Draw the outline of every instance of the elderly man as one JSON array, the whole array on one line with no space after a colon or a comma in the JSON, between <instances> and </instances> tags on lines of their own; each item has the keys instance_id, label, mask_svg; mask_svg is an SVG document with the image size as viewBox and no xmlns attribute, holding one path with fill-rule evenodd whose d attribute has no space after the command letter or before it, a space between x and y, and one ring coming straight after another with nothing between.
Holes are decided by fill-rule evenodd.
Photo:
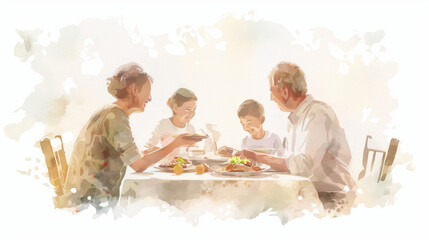
<instances>
[{"instance_id":1,"label":"elderly man","mask_svg":"<svg viewBox=\"0 0 429 240\"><path fill-rule=\"evenodd\" d=\"M285 158L281 158L257 153L247 150L242 150L239 154L258 162L270 165L274 170L290 172L295 175L308 177L313 183L325 208L339 212L348 211L355 197L355 184L347 169L351 156L349 146L344 133L332 108L325 103L314 100L312 96L307 93L307 86L304 73L296 64L281 61L272 71L269 76L271 99L278 104L280 111L290 112L286 125L286 141Z\"/></svg>"}]
</instances>

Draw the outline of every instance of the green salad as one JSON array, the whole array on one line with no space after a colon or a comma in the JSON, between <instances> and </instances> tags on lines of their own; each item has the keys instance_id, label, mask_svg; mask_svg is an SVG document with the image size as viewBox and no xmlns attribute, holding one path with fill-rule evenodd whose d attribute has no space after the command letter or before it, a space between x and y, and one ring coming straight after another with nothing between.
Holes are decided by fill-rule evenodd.
<instances>
[{"instance_id":1,"label":"green salad","mask_svg":"<svg viewBox=\"0 0 429 240\"><path fill-rule=\"evenodd\" d=\"M229 163L238 163L247 165L251 165L251 161L250 160L246 158L242 159L240 157L236 156L234 157L229 158Z\"/></svg>"},{"instance_id":2,"label":"green salad","mask_svg":"<svg viewBox=\"0 0 429 240\"><path fill-rule=\"evenodd\" d=\"M177 157L176 160L176 164L182 165L186 163L185 162L183 158L179 157Z\"/></svg>"}]
</instances>

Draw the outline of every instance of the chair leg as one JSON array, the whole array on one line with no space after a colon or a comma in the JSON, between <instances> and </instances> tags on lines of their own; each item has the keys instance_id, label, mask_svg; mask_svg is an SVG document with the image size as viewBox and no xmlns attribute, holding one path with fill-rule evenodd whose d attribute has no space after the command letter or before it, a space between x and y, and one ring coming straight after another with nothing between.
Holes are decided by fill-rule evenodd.
<instances>
[{"instance_id":1,"label":"chair leg","mask_svg":"<svg viewBox=\"0 0 429 240\"><path fill-rule=\"evenodd\" d=\"M374 164L377 152L373 151L373 154L371 164L370 171L374 170L373 169Z\"/></svg>"},{"instance_id":2,"label":"chair leg","mask_svg":"<svg viewBox=\"0 0 429 240\"><path fill-rule=\"evenodd\" d=\"M369 135L367 135L364 148L363 155L363 162L362 160L363 169L359 174L358 178L359 180L363 178L365 176L367 167L368 157L369 153L368 146L368 142L372 137Z\"/></svg>"},{"instance_id":3,"label":"chair leg","mask_svg":"<svg viewBox=\"0 0 429 240\"><path fill-rule=\"evenodd\" d=\"M385 164L381 178L381 181L384 181L386 177L390 172L393 167L393 163L395 158L399 142L399 140L394 138L392 138L390 143L388 151L386 157Z\"/></svg>"}]
</instances>

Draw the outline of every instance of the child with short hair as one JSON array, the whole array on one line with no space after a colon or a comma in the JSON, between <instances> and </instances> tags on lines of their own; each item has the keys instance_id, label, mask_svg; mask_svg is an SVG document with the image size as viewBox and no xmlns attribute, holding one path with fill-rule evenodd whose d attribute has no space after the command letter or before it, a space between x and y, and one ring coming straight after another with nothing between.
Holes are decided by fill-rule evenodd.
<instances>
[{"instance_id":1,"label":"child with short hair","mask_svg":"<svg viewBox=\"0 0 429 240\"><path fill-rule=\"evenodd\" d=\"M188 89L184 88L180 88L168 99L167 104L172 110L172 115L170 118L162 119L158 124L152 134L152 137L148 141L146 145L147 149L145 153L151 152L157 150L159 146L163 147L173 141L175 135L179 135L184 133L195 134L196 132L194 126L190 122L195 115L197 98L194 92ZM174 157L180 155L180 149L176 149L168 157Z\"/></svg>"},{"instance_id":2,"label":"child with short hair","mask_svg":"<svg viewBox=\"0 0 429 240\"><path fill-rule=\"evenodd\" d=\"M264 111L262 104L252 99L247 99L238 107L237 114L243 127L244 131L248 132L251 136L246 136L242 141L241 148L256 151L263 152L268 154L273 155L283 156L284 152L284 148L278 135L274 133L268 131L263 129L263 124L265 120ZM222 147L218 152L224 156L233 156L233 149L226 147Z\"/></svg>"}]
</instances>

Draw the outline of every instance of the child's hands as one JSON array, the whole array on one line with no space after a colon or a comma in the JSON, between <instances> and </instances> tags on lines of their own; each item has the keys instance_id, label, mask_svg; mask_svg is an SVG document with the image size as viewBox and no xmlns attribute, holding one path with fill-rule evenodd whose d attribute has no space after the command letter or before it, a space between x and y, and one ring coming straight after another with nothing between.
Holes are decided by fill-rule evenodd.
<instances>
[{"instance_id":1,"label":"child's hands","mask_svg":"<svg viewBox=\"0 0 429 240\"><path fill-rule=\"evenodd\" d=\"M235 156L239 156L241 158L246 158L250 160L251 160L253 166L254 165L257 163L257 154L255 152L245 149L244 149L240 151L235 154Z\"/></svg>"},{"instance_id":2,"label":"child's hands","mask_svg":"<svg viewBox=\"0 0 429 240\"><path fill-rule=\"evenodd\" d=\"M217 154L223 157L232 157L233 155L234 150L232 148L225 146L220 147L217 151Z\"/></svg>"}]
</instances>

